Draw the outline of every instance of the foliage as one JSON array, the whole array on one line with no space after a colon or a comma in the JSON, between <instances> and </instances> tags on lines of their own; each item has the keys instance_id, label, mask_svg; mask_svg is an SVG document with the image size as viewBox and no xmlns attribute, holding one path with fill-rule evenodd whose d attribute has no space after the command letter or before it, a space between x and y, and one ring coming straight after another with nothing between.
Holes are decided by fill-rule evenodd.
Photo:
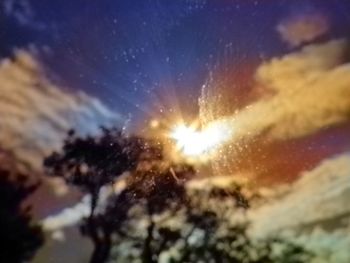
<instances>
[{"instance_id":1,"label":"foliage","mask_svg":"<svg viewBox=\"0 0 350 263\"><path fill-rule=\"evenodd\" d=\"M158 143L138 137L127 136L117 129L110 129L102 128L102 136L81 138L76 136L73 130L69 132L68 137L65 141L61 152L55 152L44 160L44 165L47 175L61 177L68 184L79 188L82 192L90 195L91 199L89 217L85 219L81 227L82 234L89 237L92 241L95 248L90 262L104 262L108 256L111 244L111 235L115 224L105 216L98 213L97 209L100 193L104 186L108 185L112 186L117 179L128 172L135 171L141 164L149 164L163 158L162 153L162 149ZM117 197L118 202L124 202L118 213L119 217L123 217L123 211L127 211L128 205L133 198L124 198L131 194L125 191Z\"/></svg>"},{"instance_id":2,"label":"foliage","mask_svg":"<svg viewBox=\"0 0 350 263\"><path fill-rule=\"evenodd\" d=\"M36 251L43 243L43 234L41 228L37 225L33 225L30 214L31 207L27 206L23 207L23 201L36 190L39 184L29 184L27 181L28 176L21 174L11 174L9 171L0 169L0 245L1 249L0 258L0 262L15 263L27 262L33 257Z\"/></svg>"},{"instance_id":3,"label":"foliage","mask_svg":"<svg viewBox=\"0 0 350 263\"><path fill-rule=\"evenodd\" d=\"M81 138L76 136L74 131L70 131L64 145L61 153L55 152L44 160L44 164L48 175L62 177L67 183L78 187L84 192L94 194L100 190L103 185L113 183L116 178L125 172L135 169L141 154L151 150L147 146L143 139L135 137L128 137L123 134L119 130L102 128L102 135L96 138L92 137Z\"/></svg>"},{"instance_id":4,"label":"foliage","mask_svg":"<svg viewBox=\"0 0 350 263\"><path fill-rule=\"evenodd\" d=\"M181 202L168 207L160 213L150 213L140 205L136 208L132 209L128 219L124 221L123 229L127 229L123 236L118 236L115 242L110 262L168 262L172 263L183 262L208 262L273 263L291 262L296 263L308 262L312 255L301 247L285 240L274 238L256 241L251 239L247 231L249 225L245 218L245 212L249 209L248 200L242 193L239 185L233 185L225 189L215 186L207 185L205 189L186 189L186 197ZM149 248L148 254L143 253L145 246Z\"/></svg>"},{"instance_id":5,"label":"foliage","mask_svg":"<svg viewBox=\"0 0 350 263\"><path fill-rule=\"evenodd\" d=\"M263 262L306 262L310 255L303 248L283 240L276 239L253 241L247 233L248 225L244 215L254 194L249 197L237 183L225 189L208 185L199 189L188 187L195 174L194 168L186 164L180 163L175 164L163 157L161 145L156 142L136 137L129 137L116 130L104 130L99 138L77 138L72 132L66 141L61 153L55 153L44 161L49 175L61 176L67 183L75 186L91 195L91 214L81 223L81 233L93 240L94 248L90 263L117 262L140 262L145 263L168 262L240 262L244 263ZM123 187L113 189L103 209L98 209L98 198L104 186L123 182Z\"/></svg>"}]
</instances>

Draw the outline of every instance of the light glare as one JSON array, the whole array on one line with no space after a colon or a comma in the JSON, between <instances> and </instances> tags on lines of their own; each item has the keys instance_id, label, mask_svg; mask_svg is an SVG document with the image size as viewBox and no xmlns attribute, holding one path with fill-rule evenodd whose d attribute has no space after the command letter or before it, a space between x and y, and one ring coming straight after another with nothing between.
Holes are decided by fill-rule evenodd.
<instances>
[{"instance_id":1,"label":"light glare","mask_svg":"<svg viewBox=\"0 0 350 263\"><path fill-rule=\"evenodd\" d=\"M210 125L209 125L202 130L198 130L192 126L187 126L183 124L176 126L171 134L171 138L175 140L177 148L185 155L191 157L202 157L212 152L220 146L229 136L228 130L226 126L222 123L215 123Z\"/></svg>"}]
</instances>

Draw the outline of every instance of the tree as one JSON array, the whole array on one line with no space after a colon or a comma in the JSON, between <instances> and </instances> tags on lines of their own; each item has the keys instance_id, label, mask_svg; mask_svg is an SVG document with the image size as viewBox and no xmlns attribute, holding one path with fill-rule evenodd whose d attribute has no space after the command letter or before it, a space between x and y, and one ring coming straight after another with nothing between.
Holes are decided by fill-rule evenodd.
<instances>
[{"instance_id":1,"label":"tree","mask_svg":"<svg viewBox=\"0 0 350 263\"><path fill-rule=\"evenodd\" d=\"M247 233L249 223L245 219L244 214L250 207L250 202L258 195L254 194L247 195L241 185L237 183L224 188L208 185L198 189L191 188L189 183L196 173L194 168L184 163L174 163L164 157L161 143L136 137L129 137L116 130L104 130L100 137L77 138L74 133L70 133L61 153L55 153L44 161L49 175L61 176L68 183L91 195L91 213L81 224L81 233L93 240L94 248L90 263L119 262L130 262L155 263L161 261L170 262L215 262L222 263L229 262L254 263L291 262L295 263L306 262L310 254L301 247L287 241L278 239L270 239L257 242L251 239ZM104 186L114 184L118 179L124 186L112 190L106 203L102 206L98 205L99 196ZM276 247L280 246L279 253L274 252Z\"/></svg>"},{"instance_id":2,"label":"tree","mask_svg":"<svg viewBox=\"0 0 350 263\"><path fill-rule=\"evenodd\" d=\"M139 248L139 256L143 263L153 263L157 262L160 254L168 244L168 240L164 238L164 242L158 243L157 223L154 219L154 217L170 210L175 214L187 200L185 185L187 181L193 177L195 173L193 167L185 164L175 164L169 163L163 160L155 163L145 169L140 168L136 170L131 178L129 183L123 192L129 194L128 200L122 200L112 201L110 209L106 209L105 218L109 219L114 223L115 239L116 243L121 244L125 241L132 240L135 247ZM142 220L146 223L145 234L140 237L135 234L134 223L138 224L138 220ZM126 201L129 203L124 218L115 224L115 216L121 212L120 206L124 206ZM166 237L170 237L168 232L164 232Z\"/></svg>"},{"instance_id":3,"label":"tree","mask_svg":"<svg viewBox=\"0 0 350 263\"><path fill-rule=\"evenodd\" d=\"M227 262L248 263L274 263L291 262L296 263L309 262L311 254L301 247L291 242L277 238L271 238L263 240L255 241L250 238L247 232L249 224L244 218L244 213L249 207L249 202L253 196L245 196L240 185L235 184L224 188L209 185L201 189L185 189L185 193L180 194L181 198L172 198L172 206L169 202L164 210L147 210L147 202L142 205L138 204L138 209L129 215L129 216L120 227L124 229L124 233L115 242L110 262L132 262L137 259L145 263L162 261L171 263L182 262L214 262L223 263Z\"/></svg>"},{"instance_id":4,"label":"tree","mask_svg":"<svg viewBox=\"0 0 350 263\"><path fill-rule=\"evenodd\" d=\"M160 145L155 142L137 137L127 136L117 129L110 129L102 128L102 135L94 138L89 136L85 138L77 137L73 130L68 133L68 137L65 141L61 152L55 152L44 160L44 165L46 172L49 176L55 176L63 178L67 184L75 186L83 192L89 194L91 198L90 207L90 215L84 222L82 226L82 233L90 238L94 245L94 251L91 258L91 263L96 263L105 262L109 253L111 242L111 230L108 224L103 224L103 217L98 214L96 210L102 188L107 185L112 185L121 175L134 170L145 160L153 159L152 160L162 159L162 151Z\"/></svg>"},{"instance_id":5,"label":"tree","mask_svg":"<svg viewBox=\"0 0 350 263\"><path fill-rule=\"evenodd\" d=\"M1 249L0 258L0 262L13 263L18 263L27 262L34 256L36 251L43 244L43 234L40 226L33 223L30 215L31 207L29 206L23 206L23 201L37 189L38 184L30 184L27 180L28 176L21 174L14 174L6 170L0 169L0 245Z\"/></svg>"}]
</instances>

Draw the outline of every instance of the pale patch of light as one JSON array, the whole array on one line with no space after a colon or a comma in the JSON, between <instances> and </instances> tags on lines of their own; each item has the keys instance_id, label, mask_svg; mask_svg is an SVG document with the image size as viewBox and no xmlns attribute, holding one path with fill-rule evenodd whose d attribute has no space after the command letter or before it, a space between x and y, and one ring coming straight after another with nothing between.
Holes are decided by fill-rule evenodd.
<instances>
[{"instance_id":1,"label":"pale patch of light","mask_svg":"<svg viewBox=\"0 0 350 263\"><path fill-rule=\"evenodd\" d=\"M57 230L53 232L52 233L51 238L56 241L60 242L64 242L66 240L64 232L61 230Z\"/></svg>"},{"instance_id":2,"label":"pale patch of light","mask_svg":"<svg viewBox=\"0 0 350 263\"><path fill-rule=\"evenodd\" d=\"M149 123L150 128L153 129L159 128L160 124L160 121L156 119L152 119Z\"/></svg>"}]
</instances>

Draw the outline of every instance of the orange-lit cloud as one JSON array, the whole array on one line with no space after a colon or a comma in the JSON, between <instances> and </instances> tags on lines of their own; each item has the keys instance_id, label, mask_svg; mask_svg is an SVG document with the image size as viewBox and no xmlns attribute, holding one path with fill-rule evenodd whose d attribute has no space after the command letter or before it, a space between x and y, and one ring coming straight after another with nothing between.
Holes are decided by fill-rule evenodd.
<instances>
[{"instance_id":1,"label":"orange-lit cloud","mask_svg":"<svg viewBox=\"0 0 350 263\"><path fill-rule=\"evenodd\" d=\"M220 99L221 93L217 94L216 86L208 86L204 88L201 106L202 119L206 124L216 119L231 123L232 129L232 137L228 144L214 160L215 171L220 174L231 174L243 169L253 171L258 174L263 174L270 178L278 176L278 181L288 181L295 177L302 169L311 168L329 153L336 153L342 150L336 146L331 149L317 152L305 147L313 141L312 136L334 127L348 123L350 119L350 68L347 62L348 43L344 40L334 40L323 44L306 46L299 51L278 58L274 58L260 65L255 72L256 86L271 91L266 95L256 99L247 106L239 109L226 104L211 100L209 95ZM225 91L229 93L232 87L227 86ZM349 145L349 141L343 141L344 145ZM306 158L298 158L302 155Z\"/></svg>"},{"instance_id":2,"label":"orange-lit cloud","mask_svg":"<svg viewBox=\"0 0 350 263\"><path fill-rule=\"evenodd\" d=\"M347 121L350 117L350 67L343 60L347 52L347 42L339 40L330 42L320 45L307 46L300 51L271 61L261 65L257 71L256 77L258 82L275 92L275 95L270 98L260 100L250 105L245 109L237 113L232 119L232 123L238 131L236 136L247 136L249 131L250 136L257 135L264 133L274 139L284 139L301 137L315 132L326 127Z\"/></svg>"}]
</instances>

